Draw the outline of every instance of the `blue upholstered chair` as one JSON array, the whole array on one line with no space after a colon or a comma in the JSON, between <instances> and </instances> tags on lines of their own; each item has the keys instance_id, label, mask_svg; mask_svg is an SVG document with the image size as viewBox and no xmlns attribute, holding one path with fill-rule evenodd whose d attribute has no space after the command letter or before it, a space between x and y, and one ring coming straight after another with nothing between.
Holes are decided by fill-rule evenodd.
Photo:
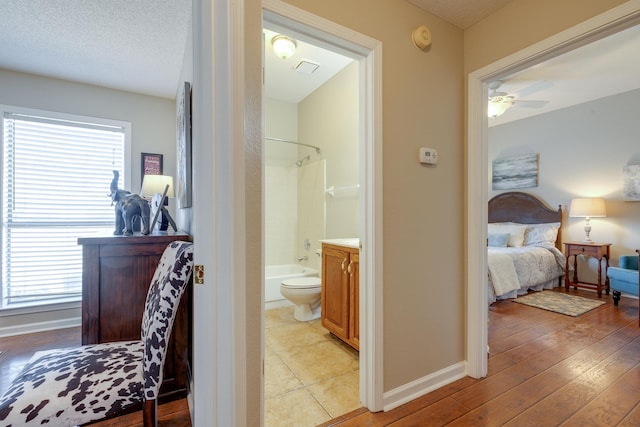
<instances>
[{"instance_id":1,"label":"blue upholstered chair","mask_svg":"<svg viewBox=\"0 0 640 427\"><path fill-rule=\"evenodd\" d=\"M169 339L180 299L188 283L193 268L193 245L188 242L172 242L165 250L160 260L149 288L142 318L141 340L98 344L38 352L32 358L0 399L0 426L73 426L119 415L141 405L143 410L143 423L144 427L157 425L157 399L163 376L163 368Z\"/></svg>"},{"instance_id":2,"label":"blue upholstered chair","mask_svg":"<svg viewBox=\"0 0 640 427\"><path fill-rule=\"evenodd\" d=\"M607 274L609 278L614 302L617 306L622 292L637 296L639 295L639 280L638 263L639 259L638 255L625 255L620 257L619 263L619 267L609 267Z\"/></svg>"}]
</instances>

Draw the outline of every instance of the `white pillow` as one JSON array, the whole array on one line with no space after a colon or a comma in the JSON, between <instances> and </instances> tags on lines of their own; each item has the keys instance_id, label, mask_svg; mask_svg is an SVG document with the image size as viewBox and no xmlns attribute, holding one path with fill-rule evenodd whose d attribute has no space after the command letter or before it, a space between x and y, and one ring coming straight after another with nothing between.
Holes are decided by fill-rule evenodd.
<instances>
[{"instance_id":1,"label":"white pillow","mask_svg":"<svg viewBox=\"0 0 640 427\"><path fill-rule=\"evenodd\" d=\"M510 234L508 244L509 247L519 247L523 246L524 240L524 236L527 226L523 224L509 223L488 223L488 234Z\"/></svg>"},{"instance_id":2,"label":"white pillow","mask_svg":"<svg viewBox=\"0 0 640 427\"><path fill-rule=\"evenodd\" d=\"M529 224L525 232L524 241L524 246L534 245L538 244L547 243L554 245L556 241L560 223L556 222L557 223Z\"/></svg>"}]
</instances>

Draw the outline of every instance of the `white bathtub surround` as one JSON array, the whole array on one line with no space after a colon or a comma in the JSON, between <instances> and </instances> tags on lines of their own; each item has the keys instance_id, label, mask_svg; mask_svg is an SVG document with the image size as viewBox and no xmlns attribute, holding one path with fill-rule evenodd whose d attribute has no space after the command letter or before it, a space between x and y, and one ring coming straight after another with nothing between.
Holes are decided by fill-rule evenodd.
<instances>
[{"instance_id":1,"label":"white bathtub surround","mask_svg":"<svg viewBox=\"0 0 640 427\"><path fill-rule=\"evenodd\" d=\"M308 256L301 264L320 270L319 258L314 255L315 251L320 248L319 240L325 237L325 196L324 192L326 161L322 159L317 159L315 155L311 155L312 161L297 169L298 192L297 197L298 202L297 211L297 238L296 243L297 257Z\"/></svg>"},{"instance_id":2,"label":"white bathtub surround","mask_svg":"<svg viewBox=\"0 0 640 427\"><path fill-rule=\"evenodd\" d=\"M268 309L293 305L280 293L280 286L282 281L298 277L318 277L318 270L300 265L294 264L287 264L283 265L265 266L265 308Z\"/></svg>"}]
</instances>

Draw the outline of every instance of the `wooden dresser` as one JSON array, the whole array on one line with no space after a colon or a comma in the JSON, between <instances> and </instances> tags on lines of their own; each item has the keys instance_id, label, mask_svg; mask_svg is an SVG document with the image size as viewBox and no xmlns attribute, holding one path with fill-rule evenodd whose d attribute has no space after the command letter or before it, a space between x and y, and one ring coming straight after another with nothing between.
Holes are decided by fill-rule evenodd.
<instances>
[{"instance_id":1,"label":"wooden dresser","mask_svg":"<svg viewBox=\"0 0 640 427\"><path fill-rule=\"evenodd\" d=\"M170 242L178 240L185 241L192 240L188 234L179 233L158 232L151 235L88 237L78 239L78 244L83 246L82 330L82 345L118 341L139 340L143 312L147 291L162 253ZM168 349L160 398L161 402L187 396L190 374L191 348L190 344L192 303L192 287L189 285L180 303Z\"/></svg>"}]
</instances>

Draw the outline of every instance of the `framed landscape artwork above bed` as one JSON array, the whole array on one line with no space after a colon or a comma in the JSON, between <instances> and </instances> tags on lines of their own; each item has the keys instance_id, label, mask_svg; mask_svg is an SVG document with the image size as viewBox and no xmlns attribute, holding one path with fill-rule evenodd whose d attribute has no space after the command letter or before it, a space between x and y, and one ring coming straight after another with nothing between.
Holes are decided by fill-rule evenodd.
<instances>
[{"instance_id":1,"label":"framed landscape artwork above bed","mask_svg":"<svg viewBox=\"0 0 640 427\"><path fill-rule=\"evenodd\" d=\"M623 183L624 201L640 201L640 165L626 165L623 170Z\"/></svg>"},{"instance_id":2,"label":"framed landscape artwork above bed","mask_svg":"<svg viewBox=\"0 0 640 427\"><path fill-rule=\"evenodd\" d=\"M498 190L517 189L537 187L538 183L538 153L505 158L495 159L492 163L492 190Z\"/></svg>"}]
</instances>

